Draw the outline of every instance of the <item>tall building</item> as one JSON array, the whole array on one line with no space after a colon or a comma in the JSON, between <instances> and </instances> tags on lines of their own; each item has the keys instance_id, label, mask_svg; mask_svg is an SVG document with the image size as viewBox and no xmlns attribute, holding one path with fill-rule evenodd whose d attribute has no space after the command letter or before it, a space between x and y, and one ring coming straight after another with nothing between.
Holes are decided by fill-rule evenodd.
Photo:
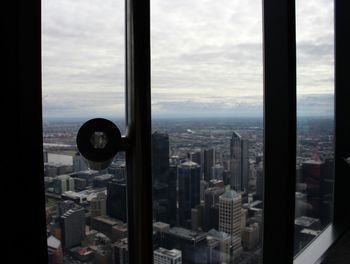
<instances>
[{"instance_id":1,"label":"tall building","mask_svg":"<svg viewBox=\"0 0 350 264\"><path fill-rule=\"evenodd\" d=\"M85 237L85 215L84 208L82 207L77 207L72 209L71 209L64 213L60 218L61 228L62 232L62 236L63 246L67 249L80 244L81 242Z\"/></svg>"},{"instance_id":2,"label":"tall building","mask_svg":"<svg viewBox=\"0 0 350 264\"><path fill-rule=\"evenodd\" d=\"M214 187L212 188L208 188L205 192L204 206L203 221L203 231L207 231L214 228L214 229L218 229L219 215L219 206L218 208L219 201L219 197L225 192L225 188Z\"/></svg>"},{"instance_id":3,"label":"tall building","mask_svg":"<svg viewBox=\"0 0 350 264\"><path fill-rule=\"evenodd\" d=\"M333 159L328 159L324 161L309 160L302 163L301 168L301 182L306 183L306 188L305 192L307 196L307 201L312 207L307 216L320 219L322 224L329 224L332 207L332 200L333 178Z\"/></svg>"},{"instance_id":4,"label":"tall building","mask_svg":"<svg viewBox=\"0 0 350 264\"><path fill-rule=\"evenodd\" d=\"M152 166L153 188L153 216L156 221L169 222L170 220L169 199L168 195L169 191L169 177L172 175L169 175L169 138L168 134L156 132L152 133Z\"/></svg>"},{"instance_id":5,"label":"tall building","mask_svg":"<svg viewBox=\"0 0 350 264\"><path fill-rule=\"evenodd\" d=\"M75 202L74 202L70 200L66 200L58 202L57 207L58 211L58 215L61 216L70 209L74 208L75 206Z\"/></svg>"},{"instance_id":6,"label":"tall building","mask_svg":"<svg viewBox=\"0 0 350 264\"><path fill-rule=\"evenodd\" d=\"M107 215L108 215L119 220L123 222L127 222L127 201L126 184L125 180L113 180L108 183L107 190L107 199L106 201L107 205L106 207L107 211Z\"/></svg>"},{"instance_id":7,"label":"tall building","mask_svg":"<svg viewBox=\"0 0 350 264\"><path fill-rule=\"evenodd\" d=\"M154 251L154 264L181 264L182 262L182 255L180 250L174 249L169 250L164 248L161 248L161 247L155 250Z\"/></svg>"},{"instance_id":8,"label":"tall building","mask_svg":"<svg viewBox=\"0 0 350 264\"><path fill-rule=\"evenodd\" d=\"M77 152L73 157L73 171L75 172L84 171L88 169L88 166L86 161L80 153L81 152Z\"/></svg>"},{"instance_id":9,"label":"tall building","mask_svg":"<svg viewBox=\"0 0 350 264\"><path fill-rule=\"evenodd\" d=\"M62 264L64 263L63 258L63 252L60 240L53 236L49 236L47 239L47 246L48 260L49 264Z\"/></svg>"},{"instance_id":10,"label":"tall building","mask_svg":"<svg viewBox=\"0 0 350 264\"><path fill-rule=\"evenodd\" d=\"M179 201L179 225L190 229L191 223L191 209L194 208L200 204L200 167L198 164L191 161L186 161L178 166L178 178L179 184L178 188L179 194L178 193Z\"/></svg>"},{"instance_id":11,"label":"tall building","mask_svg":"<svg viewBox=\"0 0 350 264\"><path fill-rule=\"evenodd\" d=\"M231 256L231 247L232 249L231 242L231 237L226 233L215 229L211 229L208 233L207 236L207 240L209 236L210 237L218 241L219 242L220 262L221 263L232 263L230 262Z\"/></svg>"},{"instance_id":12,"label":"tall building","mask_svg":"<svg viewBox=\"0 0 350 264\"><path fill-rule=\"evenodd\" d=\"M171 227L168 231L164 233L164 239L162 240L161 247L168 249L176 248L182 252L182 262L187 264L204 263L218 263L213 261L215 256L213 256L213 247L207 244L206 233L202 232L194 231L187 229L179 227Z\"/></svg>"},{"instance_id":13,"label":"tall building","mask_svg":"<svg viewBox=\"0 0 350 264\"><path fill-rule=\"evenodd\" d=\"M127 237L116 242L112 245L113 250L113 254L114 264L129 264L128 244L128 242Z\"/></svg>"},{"instance_id":14,"label":"tall building","mask_svg":"<svg viewBox=\"0 0 350 264\"><path fill-rule=\"evenodd\" d=\"M230 151L231 157L230 161L231 173L231 188L239 192L243 190L248 188L249 176L249 156L248 150L249 146L247 140L243 140L237 132L233 132L233 134L230 143Z\"/></svg>"},{"instance_id":15,"label":"tall building","mask_svg":"<svg viewBox=\"0 0 350 264\"><path fill-rule=\"evenodd\" d=\"M263 163L261 162L257 165L256 172L256 191L257 197L259 200L263 200L263 196L264 194L263 192L264 186L263 177L264 179L263 172Z\"/></svg>"},{"instance_id":16,"label":"tall building","mask_svg":"<svg viewBox=\"0 0 350 264\"><path fill-rule=\"evenodd\" d=\"M168 221L171 226L177 225L177 166L175 165L170 165L169 169L168 182Z\"/></svg>"},{"instance_id":17,"label":"tall building","mask_svg":"<svg viewBox=\"0 0 350 264\"><path fill-rule=\"evenodd\" d=\"M212 178L215 179L219 180L223 180L223 176L224 168L221 164L217 164L212 167Z\"/></svg>"},{"instance_id":18,"label":"tall building","mask_svg":"<svg viewBox=\"0 0 350 264\"><path fill-rule=\"evenodd\" d=\"M67 191L73 191L75 190L74 179L68 175L61 175L54 178L53 184L54 192L58 194L61 194Z\"/></svg>"},{"instance_id":19,"label":"tall building","mask_svg":"<svg viewBox=\"0 0 350 264\"><path fill-rule=\"evenodd\" d=\"M241 216L242 212L241 207L242 199L240 194L233 190L226 190L224 194L219 197L219 230L224 232L230 235L232 240L233 251L234 257L239 257L242 251L241 236Z\"/></svg>"},{"instance_id":20,"label":"tall building","mask_svg":"<svg viewBox=\"0 0 350 264\"><path fill-rule=\"evenodd\" d=\"M166 184L168 183L167 178L167 176L169 168L169 138L168 134L156 132L155 131L152 135L152 167L153 181L156 182Z\"/></svg>"},{"instance_id":21,"label":"tall building","mask_svg":"<svg viewBox=\"0 0 350 264\"><path fill-rule=\"evenodd\" d=\"M211 149L207 149L203 150L203 163L202 161L203 167L203 171L204 179L205 181L209 181L213 178L212 175L212 167L214 166L215 158L215 153L213 148L209 148Z\"/></svg>"},{"instance_id":22,"label":"tall building","mask_svg":"<svg viewBox=\"0 0 350 264\"><path fill-rule=\"evenodd\" d=\"M98 216L105 216L106 214L106 208L107 198L104 192L99 192L96 197L92 198L90 201L90 208L91 218Z\"/></svg>"}]
</instances>

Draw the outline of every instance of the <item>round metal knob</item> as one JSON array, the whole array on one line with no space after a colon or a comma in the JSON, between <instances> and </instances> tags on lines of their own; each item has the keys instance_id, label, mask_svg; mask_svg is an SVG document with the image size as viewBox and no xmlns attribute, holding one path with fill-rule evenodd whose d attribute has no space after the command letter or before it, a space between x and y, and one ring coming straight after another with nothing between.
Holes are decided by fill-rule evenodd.
<instances>
[{"instance_id":1,"label":"round metal knob","mask_svg":"<svg viewBox=\"0 0 350 264\"><path fill-rule=\"evenodd\" d=\"M111 163L113 159L117 152L122 150L122 140L120 131L118 127L112 122L106 119L100 118L96 118L88 121L81 126L77 134L76 143L77 143L77 147L82 156L86 159L90 169L97 170L102 170L107 168Z\"/></svg>"}]
</instances>

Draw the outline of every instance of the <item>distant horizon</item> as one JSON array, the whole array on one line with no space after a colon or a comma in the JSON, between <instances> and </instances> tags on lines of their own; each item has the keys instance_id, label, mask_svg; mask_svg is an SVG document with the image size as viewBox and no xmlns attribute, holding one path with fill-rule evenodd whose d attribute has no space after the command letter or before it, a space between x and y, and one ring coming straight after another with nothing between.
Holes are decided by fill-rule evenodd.
<instances>
[{"instance_id":1,"label":"distant horizon","mask_svg":"<svg viewBox=\"0 0 350 264\"><path fill-rule=\"evenodd\" d=\"M189 116L185 117L181 116L175 116L169 115L171 116L153 116L152 121L176 120L179 121L193 121L194 119L199 121L202 120L214 120L221 121L238 120L236 121L243 120L259 120L263 121L263 116L243 116L239 117L229 116L224 116L220 117L214 116ZM84 122L91 119L99 117L89 117L77 116L75 117L43 117L43 122L61 121L72 122ZM334 119L334 115L298 115L296 119ZM125 117L118 116L114 117L108 116L101 116L101 118L112 120L125 121Z\"/></svg>"}]
</instances>

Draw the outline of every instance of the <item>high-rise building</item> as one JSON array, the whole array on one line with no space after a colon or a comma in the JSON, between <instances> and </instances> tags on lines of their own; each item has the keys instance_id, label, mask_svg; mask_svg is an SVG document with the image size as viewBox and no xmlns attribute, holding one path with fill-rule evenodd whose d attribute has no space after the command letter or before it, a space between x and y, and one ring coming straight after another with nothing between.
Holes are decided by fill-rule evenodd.
<instances>
[{"instance_id":1,"label":"high-rise building","mask_svg":"<svg viewBox=\"0 0 350 264\"><path fill-rule=\"evenodd\" d=\"M154 264L181 264L182 262L182 255L180 250L174 249L169 250L164 248L161 248L161 247L155 250L154 251Z\"/></svg>"},{"instance_id":2,"label":"high-rise building","mask_svg":"<svg viewBox=\"0 0 350 264\"><path fill-rule=\"evenodd\" d=\"M92 198L90 201L90 208L91 218L98 216L105 216L106 214L106 208L107 198L104 192L99 192L96 197Z\"/></svg>"},{"instance_id":3,"label":"high-rise building","mask_svg":"<svg viewBox=\"0 0 350 264\"><path fill-rule=\"evenodd\" d=\"M74 202L70 200L66 200L58 202L57 207L58 211L58 215L61 216L70 209L74 208L75 206L75 202Z\"/></svg>"},{"instance_id":4,"label":"high-rise building","mask_svg":"<svg viewBox=\"0 0 350 264\"><path fill-rule=\"evenodd\" d=\"M106 210L107 208L107 215L108 215L119 220L123 222L127 222L127 203L126 184L125 180L113 180L108 183L107 190L107 202L106 200L107 205Z\"/></svg>"},{"instance_id":5,"label":"high-rise building","mask_svg":"<svg viewBox=\"0 0 350 264\"><path fill-rule=\"evenodd\" d=\"M166 184L168 183L167 179L169 167L169 138L168 134L156 132L155 131L152 135L152 167L153 181L156 182Z\"/></svg>"},{"instance_id":6,"label":"high-rise building","mask_svg":"<svg viewBox=\"0 0 350 264\"><path fill-rule=\"evenodd\" d=\"M241 207L242 201L241 194L240 194L233 190L226 190L224 194L219 197L219 230L224 232L230 235L232 240L233 251L234 257L239 257L242 251L241 236L241 217L242 211Z\"/></svg>"},{"instance_id":7,"label":"high-rise building","mask_svg":"<svg viewBox=\"0 0 350 264\"><path fill-rule=\"evenodd\" d=\"M263 165L261 161L257 166L256 171L256 191L257 197L259 200L263 200L263 187L264 189L263 180Z\"/></svg>"},{"instance_id":8,"label":"high-rise building","mask_svg":"<svg viewBox=\"0 0 350 264\"><path fill-rule=\"evenodd\" d=\"M75 190L74 179L68 175L61 175L54 178L53 184L54 192L58 194L61 194L67 191L73 191Z\"/></svg>"},{"instance_id":9,"label":"high-rise building","mask_svg":"<svg viewBox=\"0 0 350 264\"><path fill-rule=\"evenodd\" d=\"M169 174L169 138L168 134L156 132L152 133L152 165L153 187L153 216L156 221L170 222L171 215L170 217L169 198L169 188L173 187L171 182L169 187L169 177L173 176Z\"/></svg>"},{"instance_id":10,"label":"high-rise building","mask_svg":"<svg viewBox=\"0 0 350 264\"><path fill-rule=\"evenodd\" d=\"M214 228L214 229L218 229L219 215L219 206L218 208L219 201L219 197L225 192L225 188L214 187L212 188L208 188L205 192L204 208L203 217L203 231L207 231Z\"/></svg>"},{"instance_id":11,"label":"high-rise building","mask_svg":"<svg viewBox=\"0 0 350 264\"><path fill-rule=\"evenodd\" d=\"M175 165L170 165L169 169L168 182L168 223L172 226L176 225L177 223L177 166Z\"/></svg>"},{"instance_id":12,"label":"high-rise building","mask_svg":"<svg viewBox=\"0 0 350 264\"><path fill-rule=\"evenodd\" d=\"M213 148L209 148L211 149L204 149L203 152L203 160L202 164L203 166L203 170L204 180L209 181L213 178L212 175L212 167L214 166L215 158L215 153Z\"/></svg>"},{"instance_id":13,"label":"high-rise building","mask_svg":"<svg viewBox=\"0 0 350 264\"><path fill-rule=\"evenodd\" d=\"M112 245L113 250L113 254L114 264L129 264L128 244L128 242L127 237L116 242Z\"/></svg>"},{"instance_id":14,"label":"high-rise building","mask_svg":"<svg viewBox=\"0 0 350 264\"><path fill-rule=\"evenodd\" d=\"M64 248L70 248L73 246L79 245L81 242L85 237L85 215L84 208L82 207L78 207L70 209L61 216L60 219L62 234L62 239Z\"/></svg>"},{"instance_id":15,"label":"high-rise building","mask_svg":"<svg viewBox=\"0 0 350 264\"><path fill-rule=\"evenodd\" d=\"M219 180L223 180L223 174L224 168L221 164L217 164L212 167L212 178L215 179Z\"/></svg>"},{"instance_id":16,"label":"high-rise building","mask_svg":"<svg viewBox=\"0 0 350 264\"><path fill-rule=\"evenodd\" d=\"M305 192L307 196L307 203L312 206L312 210L309 210L307 216L320 219L322 224L329 224L332 207L333 172L333 159L328 159L324 161L309 160L302 163L301 168L301 182L306 184L306 188Z\"/></svg>"},{"instance_id":17,"label":"high-rise building","mask_svg":"<svg viewBox=\"0 0 350 264\"><path fill-rule=\"evenodd\" d=\"M63 252L60 240L53 236L49 236L47 239L47 249L49 264L63 264Z\"/></svg>"},{"instance_id":18,"label":"high-rise building","mask_svg":"<svg viewBox=\"0 0 350 264\"><path fill-rule=\"evenodd\" d=\"M190 161L186 161L178 166L178 175L179 187L178 185L179 193L179 225L190 229L191 223L191 209L194 208L200 204L200 167L197 163Z\"/></svg>"},{"instance_id":19,"label":"high-rise building","mask_svg":"<svg viewBox=\"0 0 350 264\"><path fill-rule=\"evenodd\" d=\"M164 239L162 240L161 247L165 248L170 249L176 248L182 252L182 262L187 264L204 263L218 263L213 261L213 257L212 252L213 247L209 247L206 237L206 233L191 230L179 227L171 227L168 231L164 233Z\"/></svg>"},{"instance_id":20,"label":"high-rise building","mask_svg":"<svg viewBox=\"0 0 350 264\"><path fill-rule=\"evenodd\" d=\"M211 229L208 233L207 236L207 240L209 236L210 237L211 237L219 242L220 260L219 264L220 263L232 263L230 262L231 256L231 248L232 250L231 241L231 237L226 233L215 229Z\"/></svg>"},{"instance_id":21,"label":"high-rise building","mask_svg":"<svg viewBox=\"0 0 350 264\"><path fill-rule=\"evenodd\" d=\"M81 156L80 152L77 152L73 157L73 171L75 172L84 171L88 169L88 165L86 161L82 155Z\"/></svg>"},{"instance_id":22,"label":"high-rise building","mask_svg":"<svg viewBox=\"0 0 350 264\"><path fill-rule=\"evenodd\" d=\"M247 140L243 140L237 132L233 132L233 134L230 143L231 165L230 163L231 171L231 188L239 192L248 188L249 176L249 156L248 150L249 146Z\"/></svg>"}]
</instances>

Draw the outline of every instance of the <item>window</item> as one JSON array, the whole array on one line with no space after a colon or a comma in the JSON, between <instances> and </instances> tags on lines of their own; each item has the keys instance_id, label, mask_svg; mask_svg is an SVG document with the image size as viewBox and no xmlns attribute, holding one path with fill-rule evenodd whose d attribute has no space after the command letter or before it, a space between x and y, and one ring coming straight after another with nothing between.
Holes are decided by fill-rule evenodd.
<instances>
[{"instance_id":1,"label":"window","mask_svg":"<svg viewBox=\"0 0 350 264\"><path fill-rule=\"evenodd\" d=\"M293 145L293 115L297 111L288 112L296 101L292 95L284 97L293 85L293 59L287 51L294 51L293 41L293 1L274 1L264 0L264 29L265 123L265 145L264 170L272 174L265 173L264 238L263 261L269 263L277 259L284 263L291 263L293 256L293 243L287 244L295 234L288 231L294 224L294 209L295 195L294 184L287 184L295 181L295 167L296 163L295 142ZM310 244L295 259L296 263L313 263L334 241L342 233L349 222L349 211L343 210L349 184L349 167L345 161L348 156L350 147L347 137L349 133L348 122L349 110L348 105L349 92L347 88L348 79L349 45L347 38L348 32L348 1L337 0L335 6L336 70L335 74L336 92L335 145L334 218L331 224ZM20 39L26 39L18 45L20 52L19 62L15 67L15 73L20 87L21 99L19 106L21 110L20 128L21 136L21 147L27 152L21 151L22 166L35 176L42 172L41 141L39 136L41 130L40 105L40 70L41 66L40 55L40 15L40 3L21 3L19 14ZM21 177L21 182L15 179L18 189L24 197L30 197L36 206L24 206L17 213L18 217L12 217L15 235L9 237L10 253L17 253L18 239L25 231L27 242L26 247L21 247L21 254L12 254L11 257L40 260L47 251L46 239L44 231L44 224L38 225L44 217L33 218L27 217L26 224L34 228L18 229L19 223L23 224L23 215L41 214L43 193L41 189L42 180L38 181L36 177ZM142 33L140 25L147 19L148 9L141 5L137 5L132 9L129 2L128 22L133 24L133 32L128 28L129 38L131 33L138 40ZM149 258L149 254L148 245L143 243L144 248L134 243L135 247L143 258L145 263ZM289 168L277 184L273 184L273 179L280 175L280 166ZM136 40L135 46L128 46L137 50L136 54L141 55L140 50L148 50ZM140 210L139 218L146 221L147 226L151 226L151 222L147 222L148 217L147 212ZM69 212L78 222L82 215L80 211L74 211ZM129 61L148 64L146 55L146 61L129 56ZM68 187L72 185L68 178L62 186ZM275 218L276 209L285 217ZM281 151L270 151L276 143ZM139 70L135 70L136 77L142 77ZM315 250L319 245L320 240L323 245L319 251ZM50 245L57 246L57 241L53 239ZM144 234L140 234L139 240L144 242ZM127 258L126 250L121 250L122 255ZM280 81L284 81L285 86L278 85ZM279 127L272 125L276 119ZM277 157L272 163L271 156ZM144 108L135 107L138 111ZM14 215L19 210L13 210ZM274 233L271 227L278 231ZM46 243L43 248L42 240ZM129 258L135 257L130 253ZM138 100L135 105L140 106ZM130 237L137 237L137 233ZM124 249L128 248L124 242ZM285 136L292 132L290 137ZM288 124L292 125L288 130ZM325 239L326 234L330 236ZM140 259L137 263L142 263Z\"/></svg>"}]
</instances>

